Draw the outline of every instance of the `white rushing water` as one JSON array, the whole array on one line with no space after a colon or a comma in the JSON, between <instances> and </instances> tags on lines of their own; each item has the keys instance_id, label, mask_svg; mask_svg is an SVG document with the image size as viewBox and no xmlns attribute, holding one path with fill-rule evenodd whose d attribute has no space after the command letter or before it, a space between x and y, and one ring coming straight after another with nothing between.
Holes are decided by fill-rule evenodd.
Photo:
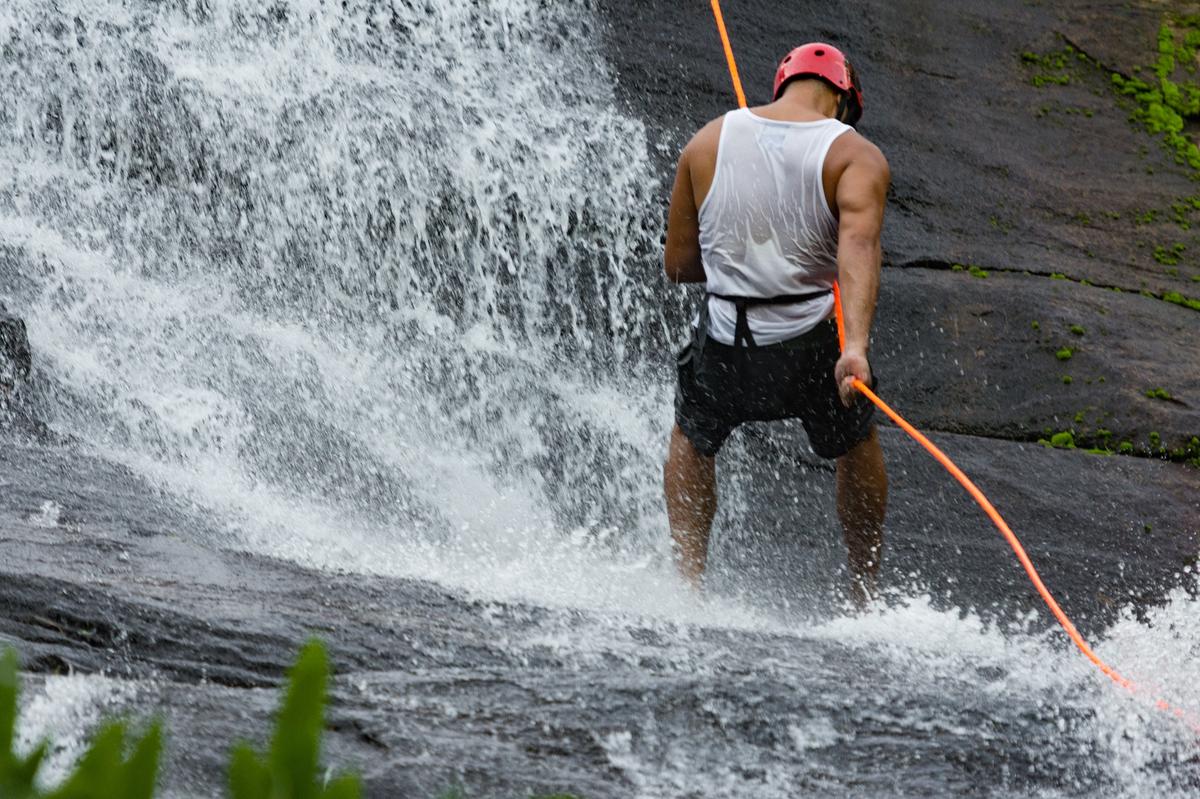
<instances>
[{"instance_id":1,"label":"white rushing water","mask_svg":"<svg viewBox=\"0 0 1200 799\"><path fill-rule=\"evenodd\" d=\"M493 598L524 597L549 606L604 608L590 641L606 658L629 647L626 613L668 618L682 671L708 669L688 646L687 623L846 643L885 652L919 689L970 668L1003 667L1007 677L982 687L998 702L1057 699L1087 717L1070 731L1108 761L1114 795L1163 796L1175 762L1189 758L1188 739L1144 702L1112 691L1054 637L988 627L972 615L941 612L919 598L885 612L800 628L724 599L700 605L682 591L667 564L658 473L671 414L667 352L680 301L663 293L657 271L661 211L642 124L617 112L596 21L585 6L524 0L456 0L440 3L297 0L144 0L7 0L0 16L0 298L27 320L37 359L40 413L51 425L222 519L228 538L217 542L325 568L427 578ZM1129 618L1116 625L1099 651L1187 707L1200 708L1197 604L1181 592L1146 625ZM730 777L682 760L674 773L638 759L631 733L618 731L603 739L604 750L648 795L737 795ZM838 735L823 717L790 729L797 750L828 746ZM595 653L548 629L524 645L564 647L583 662ZM762 795L788 795L764 783Z\"/></svg>"},{"instance_id":2,"label":"white rushing water","mask_svg":"<svg viewBox=\"0 0 1200 799\"><path fill-rule=\"evenodd\" d=\"M463 572L461 561L437 573L456 549L494 565L524 563L532 550L561 543L563 527L594 543L622 527L635 555L647 549L636 531L661 526L657 493L644 477L655 472L670 403L663 380L647 381L647 359L664 341L654 254L660 232L642 125L615 113L596 31L577 10L520 0L413 7L399 3L202 3L169 6L131 3L16 3L0 14L6 71L0 137L8 167L0 185L0 237L21 281L12 299L29 320L48 392L42 405L54 427L227 515L242 546L326 566L440 577Z\"/></svg>"}]
</instances>

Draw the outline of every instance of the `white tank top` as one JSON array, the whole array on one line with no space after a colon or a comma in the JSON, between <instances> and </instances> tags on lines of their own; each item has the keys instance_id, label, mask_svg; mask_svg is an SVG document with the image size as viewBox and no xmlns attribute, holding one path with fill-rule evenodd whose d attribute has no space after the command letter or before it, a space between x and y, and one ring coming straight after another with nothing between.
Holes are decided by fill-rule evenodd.
<instances>
[{"instance_id":1,"label":"white tank top","mask_svg":"<svg viewBox=\"0 0 1200 799\"><path fill-rule=\"evenodd\" d=\"M722 126L713 183L699 210L700 244L709 293L754 297L803 294L830 288L837 277L837 222L828 205L822 182L823 163L834 139L852 128L834 119L806 122L783 122L758 117L746 108L726 113ZM833 314L833 298L829 295L803 303L748 307L747 318L756 343L767 345L803 334ZM709 335L726 345L734 342L736 311L733 302L709 296Z\"/></svg>"}]
</instances>

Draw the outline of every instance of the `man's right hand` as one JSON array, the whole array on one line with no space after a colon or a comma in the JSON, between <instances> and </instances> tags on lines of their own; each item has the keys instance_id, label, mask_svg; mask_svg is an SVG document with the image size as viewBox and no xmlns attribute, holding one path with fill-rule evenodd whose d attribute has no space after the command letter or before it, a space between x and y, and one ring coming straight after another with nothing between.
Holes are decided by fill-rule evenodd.
<instances>
[{"instance_id":1,"label":"man's right hand","mask_svg":"<svg viewBox=\"0 0 1200 799\"><path fill-rule=\"evenodd\" d=\"M841 356L835 367L835 377L842 402L847 407L851 407L859 397L859 392L853 385L853 381L857 378L867 385L871 386L871 378L870 367L865 352L847 349Z\"/></svg>"}]
</instances>

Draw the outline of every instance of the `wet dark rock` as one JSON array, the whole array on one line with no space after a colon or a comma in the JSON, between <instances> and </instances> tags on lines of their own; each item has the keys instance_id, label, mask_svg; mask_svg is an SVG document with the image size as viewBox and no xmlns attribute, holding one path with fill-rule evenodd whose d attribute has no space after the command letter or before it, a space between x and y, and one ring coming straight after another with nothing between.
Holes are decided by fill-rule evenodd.
<instances>
[{"instance_id":1,"label":"wet dark rock","mask_svg":"<svg viewBox=\"0 0 1200 799\"><path fill-rule=\"evenodd\" d=\"M1178 584L1181 570L1196 563L1200 544L1200 498L1195 471L1157 460L1098 455L964 435L936 434L931 437L991 499L1024 544L1043 577L1082 628L1098 634L1123 606L1149 606ZM942 599L948 607L971 607L1003 619L1034 611L1041 613L1040 602L1004 539L956 481L900 430L882 430L890 483L883 582L907 594L924 591ZM745 452L779 472L775 478L759 473L728 476L731 488L754 513L747 515L728 507L719 521L715 558L733 584L752 575L756 585L776 585L780 599L800 593L813 608L825 607L840 594L845 556L834 501L833 476L829 465L806 455L801 431L791 426L785 434L764 435L761 427L745 431Z\"/></svg>"},{"instance_id":2,"label":"wet dark rock","mask_svg":"<svg viewBox=\"0 0 1200 799\"><path fill-rule=\"evenodd\" d=\"M1104 58L1121 49L1133 63L1150 64L1157 58L1156 30L1162 5L1140 3L1139 24L1127 27L1128 4L1116 1L1083 3L896 2L881 0L835 4L807 1L789 4L784 15L776 2L750 0L729 4L725 16L750 104L767 102L776 61L799 42L823 38L848 50L864 80L867 108L860 131L879 144L892 162L893 182L885 240L888 262L894 266L930 260L1026 270L1046 276L1053 272L1133 290L1197 292L1188 267L1171 276L1153 257L1153 245L1193 239L1170 220L1170 203L1195 193L1195 185L1154 137L1128 122L1129 111L1112 91L1109 73L1078 60L1067 85L1032 86L1037 69L1022 62L1021 53L1062 50L1067 32ZM705 4L685 14L662 2L603 0L620 98L627 111L646 120L664 185L669 187L680 145L702 124L734 107L735 101L712 16ZM1138 226L1136 215L1158 208L1158 222Z\"/></svg>"},{"instance_id":3,"label":"wet dark rock","mask_svg":"<svg viewBox=\"0 0 1200 799\"><path fill-rule=\"evenodd\" d=\"M46 426L36 419L30 406L28 386L32 369L32 356L25 321L11 314L0 304L0 432L7 431L19 435L46 437L48 433Z\"/></svg>"},{"instance_id":4,"label":"wet dark rock","mask_svg":"<svg viewBox=\"0 0 1200 799\"><path fill-rule=\"evenodd\" d=\"M1141 454L1150 453L1150 433L1158 433L1167 450L1184 446L1200 432L1200 349L1196 345L1198 313L1185 308L1140 296L1016 273L992 272L984 279L962 272L910 269L887 274L875 330L873 355L889 400L920 427L1031 442L1061 431L1073 431L1079 445L1117 447L1127 441ZM1147 392L1161 387L1170 399L1147 397Z\"/></svg>"},{"instance_id":5,"label":"wet dark rock","mask_svg":"<svg viewBox=\"0 0 1200 799\"><path fill-rule=\"evenodd\" d=\"M632 796L655 774L678 778L679 730L705 759L689 767L719 777L734 763L747 781L772 771L833 796L860 796L864 783L895 796L920 796L1002 778L1013 791L1037 792L1047 762L1079 762L1081 784L1098 779L1089 758L1073 759L1081 743L1054 724L1080 700L1049 686L1028 686L993 662L977 666L1021 699L1000 703L979 685L971 657L943 651L912 655L929 679L913 682L911 665L866 643L808 635L800 620L824 614L837 591L843 551L834 521L829 469L764 441L751 429L734 444L774 459L778 477L732 478L756 513L746 518L727 506L714 546L714 589L720 592L747 580L792 602L776 632L682 626L666 619L485 601L420 581L317 572L277 560L221 549L223 533L127 471L69 448L6 442L0 449L0 642L18 645L36 692L45 674L107 675L112 712L163 713L170 729L166 796L211 795L220 789L229 744L242 738L262 742L278 697L274 688L304 637L317 633L329 643L336 672L326 745L331 761L360 768L370 796L432 796L457 783L479 796L500 797L567 789L598 798ZM937 437L990 494L1016 527L1047 580L1087 634L1095 634L1127 601L1153 602L1200 543L1198 498L1177 468L1141 459L1104 458L961 436ZM894 472L886 571L888 585L921 586L946 604L1008 619L1037 605L1005 545L954 485L895 432L885 431L885 448Z\"/></svg>"},{"instance_id":6,"label":"wet dark rock","mask_svg":"<svg viewBox=\"0 0 1200 799\"><path fill-rule=\"evenodd\" d=\"M1195 259L1171 267L1154 259L1154 245L1188 241L1189 254L1200 242L1172 218L1171 204L1195 193L1195 182L1154 137L1129 121L1129 107L1112 91L1110 70L1154 62L1163 6L1155 3L1092 2L1052 3L916 2L792 3L782 16L777 3L751 0L729 4L725 16L750 104L766 102L777 58L799 42L823 38L846 48L864 80L867 108L860 131L879 144L892 162L893 183L885 229L885 273L873 347L886 398L922 427L1031 443L1051 432L1073 431L1081 445L1118 447L1125 440L1141 455L1154 454L1153 432L1166 450L1178 449L1200 433L1199 313L1159 299L1166 290L1197 296ZM620 100L627 111L645 120L665 200L679 150L698 127L735 106L734 95L712 15L704 5L687 14L650 0L630 3L602 1ZM1067 59L1067 84L1034 86L1039 68L1021 55L1061 52L1070 40L1085 51ZM1178 478L1200 490L1200 471L1192 470ZM1171 399L1146 397L1160 387ZM1068 361L1056 357L1064 347L1073 350Z\"/></svg>"},{"instance_id":7,"label":"wet dark rock","mask_svg":"<svg viewBox=\"0 0 1200 799\"><path fill-rule=\"evenodd\" d=\"M0 307L0 402L12 395L19 382L27 380L30 374L32 362L30 346L24 321L8 313L2 304Z\"/></svg>"}]
</instances>

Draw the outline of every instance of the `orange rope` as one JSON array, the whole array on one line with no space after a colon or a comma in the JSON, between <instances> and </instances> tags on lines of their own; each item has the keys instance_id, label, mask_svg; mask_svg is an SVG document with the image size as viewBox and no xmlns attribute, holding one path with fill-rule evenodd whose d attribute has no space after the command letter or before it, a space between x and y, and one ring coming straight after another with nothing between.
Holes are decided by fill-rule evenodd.
<instances>
[{"instance_id":1,"label":"orange rope","mask_svg":"<svg viewBox=\"0 0 1200 799\"><path fill-rule=\"evenodd\" d=\"M997 527L1015 554L1036 590L1070 639L1084 656L1115 683L1132 692L1138 691L1138 687L1102 660L1082 636L1045 585L1023 546L1006 522L986 496L953 461L924 435L893 409L857 377L853 382L853 386L926 450L961 484ZM1170 713L1186 722L1195 732L1200 733L1200 724L1188 717L1184 710L1173 706L1162 698L1156 698L1154 704L1157 709ZM833 287L835 302L835 311L840 349L845 349L844 318L839 286L836 282Z\"/></svg>"},{"instance_id":2,"label":"orange rope","mask_svg":"<svg viewBox=\"0 0 1200 799\"><path fill-rule=\"evenodd\" d=\"M720 7L719 0L711 0L711 5L725 53L728 67L739 107L745 108L747 104L736 64L734 54Z\"/></svg>"},{"instance_id":3,"label":"orange rope","mask_svg":"<svg viewBox=\"0 0 1200 799\"><path fill-rule=\"evenodd\" d=\"M1014 552L1037 592L1071 640L1084 656L1115 683L1130 691L1137 691L1137 686L1099 658L1082 636L1045 585L1018 538L982 491L964 474L958 466L923 434L888 405L859 379L855 378L852 385L935 458L966 490L994 523ZM719 0L710 0L723 43L740 106L746 106L735 64L732 49L720 10ZM833 284L836 323L840 350L845 348L845 325L839 284ZM1186 718L1185 712L1158 697L1154 706L1184 720L1199 734L1200 724Z\"/></svg>"}]
</instances>

